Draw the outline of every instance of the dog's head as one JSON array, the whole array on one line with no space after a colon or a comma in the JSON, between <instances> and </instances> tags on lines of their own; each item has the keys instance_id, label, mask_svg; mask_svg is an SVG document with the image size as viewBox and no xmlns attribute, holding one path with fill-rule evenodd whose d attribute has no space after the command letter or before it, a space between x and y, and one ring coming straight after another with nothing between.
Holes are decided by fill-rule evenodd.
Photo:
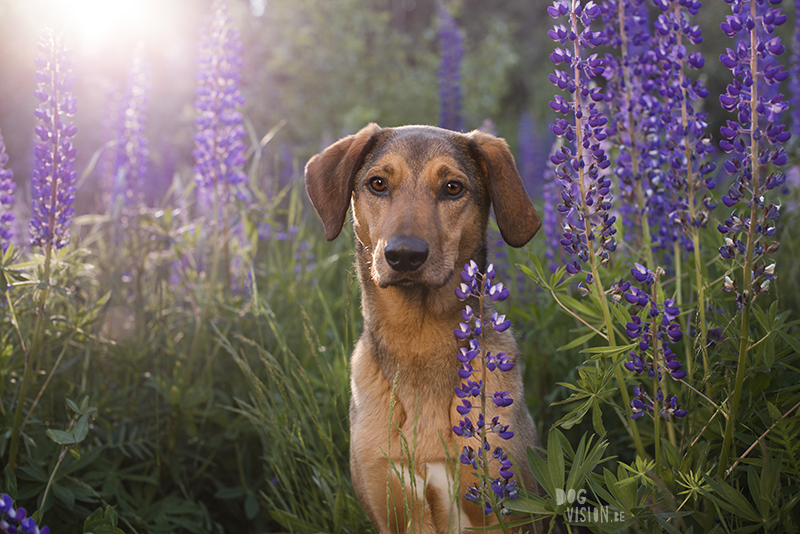
<instances>
[{"instance_id":1,"label":"dog's head","mask_svg":"<svg viewBox=\"0 0 800 534\"><path fill-rule=\"evenodd\" d=\"M349 207L352 201L356 237L370 256L370 277L379 287L417 285L435 288L446 284L456 270L485 250L488 213L492 204L503 240L515 247L524 246L539 229L541 221L525 190L507 145L503 140L479 131L463 134L433 127L415 126L382 129L377 124L370 124L354 135L343 138L309 161L305 173L307 192L323 223L327 239L332 240L340 233Z\"/></svg>"}]
</instances>

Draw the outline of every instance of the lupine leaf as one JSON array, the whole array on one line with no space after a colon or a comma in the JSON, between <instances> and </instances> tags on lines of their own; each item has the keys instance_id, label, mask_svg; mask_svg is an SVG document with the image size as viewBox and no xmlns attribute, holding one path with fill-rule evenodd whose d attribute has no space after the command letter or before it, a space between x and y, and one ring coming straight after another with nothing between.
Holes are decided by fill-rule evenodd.
<instances>
[{"instance_id":1,"label":"lupine leaf","mask_svg":"<svg viewBox=\"0 0 800 534\"><path fill-rule=\"evenodd\" d=\"M76 443L75 438L71 433L65 431L52 429L48 429L46 433L49 438L55 442L61 445L70 445Z\"/></svg>"},{"instance_id":2,"label":"lupine leaf","mask_svg":"<svg viewBox=\"0 0 800 534\"><path fill-rule=\"evenodd\" d=\"M16 500L18 488L17 483L17 479L15 474L12 468L7 464L4 471L5 486L4 484L5 492L14 500Z\"/></svg>"},{"instance_id":3,"label":"lupine leaf","mask_svg":"<svg viewBox=\"0 0 800 534\"><path fill-rule=\"evenodd\" d=\"M553 480L551 478L548 466L544 459L535 451L529 447L527 449L527 456L529 468L536 479L544 489L548 495L555 495L555 488Z\"/></svg>"},{"instance_id":4,"label":"lupine leaf","mask_svg":"<svg viewBox=\"0 0 800 534\"><path fill-rule=\"evenodd\" d=\"M738 516L753 522L760 522L761 519L747 499L738 491L724 481L719 481L706 474L703 474L703 479L712 488L713 493L706 490L700 490L708 497L724 509Z\"/></svg>"},{"instance_id":5,"label":"lupine leaf","mask_svg":"<svg viewBox=\"0 0 800 534\"><path fill-rule=\"evenodd\" d=\"M557 353L558 352L569 350L578 346L582 345L597 335L597 332L591 331L588 333L583 335L556 349Z\"/></svg>"},{"instance_id":6,"label":"lupine leaf","mask_svg":"<svg viewBox=\"0 0 800 534\"><path fill-rule=\"evenodd\" d=\"M553 427L548 436L547 457L547 463L550 473L550 478L555 488L567 489L564 486L565 474L564 472L565 468L563 452L558 436L559 430Z\"/></svg>"}]
</instances>

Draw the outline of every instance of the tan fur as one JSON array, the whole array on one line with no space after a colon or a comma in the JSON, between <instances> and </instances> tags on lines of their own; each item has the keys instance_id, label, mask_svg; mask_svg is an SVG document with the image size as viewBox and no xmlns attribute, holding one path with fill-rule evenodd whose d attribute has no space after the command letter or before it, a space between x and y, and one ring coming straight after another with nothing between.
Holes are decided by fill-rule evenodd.
<instances>
[{"instance_id":1,"label":"tan fur","mask_svg":"<svg viewBox=\"0 0 800 534\"><path fill-rule=\"evenodd\" d=\"M540 220L523 187L507 145L502 140L480 132L461 134L427 126L382 129L373 123L354 135L344 138L310 160L305 170L308 194L321 217L329 240L339 235L348 206L352 205L358 273L361 282L364 329L351 357L351 472L357 497L381 533L405 532L409 520L414 532L442 533L494 522L494 517L485 517L482 508L462 498L473 478L471 466L462 467L458 461L463 445L474 445L476 440L459 438L451 431L462 417L455 409L461 403L453 391L462 381L457 375L459 343L454 336L464 304L454 296L463 265L473 259L485 270L488 214L492 204L504 240L514 246L524 246L539 228ZM535 427L526 407L519 365L511 371L488 373L487 391L510 391L515 403L502 410L487 404L487 421L497 414L516 434L505 443L490 433L491 446L502 446L514 461L517 483L532 491L538 489L527 467L526 449L538 443ZM428 246L428 257L418 270L394 270L384 257L387 242L398 235L419 238ZM499 334L487 328L485 350L516 356L517 348L510 330ZM442 188L453 179L467 187L460 199L443 198ZM460 488L446 488L441 468L460 469ZM369 189L369 181L378 176L388 185L388 195L377 195ZM400 432L412 448L414 473L408 473L409 459L405 456ZM461 514L454 513L448 491L461 496ZM403 481L392 471L387 455L398 469L404 465ZM412 516L405 517L403 493ZM411 479L418 481L416 492L412 491ZM476 358L474 366L479 377L481 368ZM392 501L387 505L387 489Z\"/></svg>"}]
</instances>

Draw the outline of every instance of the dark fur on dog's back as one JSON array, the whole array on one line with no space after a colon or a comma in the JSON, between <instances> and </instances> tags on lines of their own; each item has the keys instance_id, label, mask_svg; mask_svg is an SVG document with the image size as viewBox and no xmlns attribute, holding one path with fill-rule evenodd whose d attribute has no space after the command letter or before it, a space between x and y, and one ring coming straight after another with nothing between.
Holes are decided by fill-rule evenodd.
<instances>
[{"instance_id":1,"label":"dark fur on dog's back","mask_svg":"<svg viewBox=\"0 0 800 534\"><path fill-rule=\"evenodd\" d=\"M351 359L352 390L351 413L351 469L357 496L380 532L403 532L408 518L424 532L446 532L449 524L478 526L485 520L481 507L463 501L458 515L448 501L446 457L457 458L467 441L454 435L451 429L461 417L455 409L460 403L454 392L460 382L456 355L461 345L453 335L463 306L453 293L460 281L459 270L472 259L484 270L486 266L488 217L492 204L503 239L513 246L524 246L539 228L540 220L523 187L506 142L481 132L463 134L422 126L383 129L372 123L353 136L344 138L310 160L306 168L307 191L322 220L328 240L340 234L348 208L352 204L356 244L356 261L362 292L364 330ZM493 446L501 445L516 461L517 478L531 490L536 484L526 466L526 447L536 444L536 429L525 407L519 366L509 373L490 373L486 391L511 391L515 403L499 412L493 405L488 408L487 419L499 414L516 436L502 445L489 435ZM400 431L410 438L416 431L417 445L413 453L416 478L425 489L406 517L402 497L405 483L390 474L389 459L400 464ZM516 346L510 332L487 332L485 351L504 352L516 359ZM462 468L460 495L471 481L470 468ZM392 385L396 378L395 406L392 411ZM387 509L387 483L394 501ZM396 425L389 434L391 412Z\"/></svg>"}]
</instances>

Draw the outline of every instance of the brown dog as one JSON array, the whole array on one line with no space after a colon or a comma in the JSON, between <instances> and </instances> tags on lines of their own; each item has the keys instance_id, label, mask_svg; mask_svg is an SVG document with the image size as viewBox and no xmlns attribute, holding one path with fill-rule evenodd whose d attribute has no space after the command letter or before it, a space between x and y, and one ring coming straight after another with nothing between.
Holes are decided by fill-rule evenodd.
<instances>
[{"instance_id":1,"label":"brown dog","mask_svg":"<svg viewBox=\"0 0 800 534\"><path fill-rule=\"evenodd\" d=\"M493 516L486 518L481 507L462 499L467 487L475 481L472 466L461 467L458 460L463 446L476 443L456 436L451 429L463 418L455 409L461 403L454 391L460 384L456 354L464 344L453 337L464 305L455 295L463 266L473 259L484 273L487 261L487 224L491 204L504 241L517 248L526 244L540 227L540 219L526 193L505 141L479 131L463 134L432 127L416 126L383 129L372 123L354 135L342 139L311 159L306 167L306 191L321 218L328 241L334 239L342 229L348 209L352 203L356 245L356 262L362 290L364 330L351 357L351 472L356 495L381 533L407 532L444 533L495 522ZM505 408L487 407L487 421L497 414L516 433L506 442L490 434L491 447L501 445L514 461L517 483L532 491L537 486L527 467L526 448L537 444L536 429L525 405L519 365L511 371L488 373L487 392L509 391L516 402ZM487 327L485 351L508 353L515 361L517 348L510 331L497 333Z\"/></svg>"}]
</instances>

